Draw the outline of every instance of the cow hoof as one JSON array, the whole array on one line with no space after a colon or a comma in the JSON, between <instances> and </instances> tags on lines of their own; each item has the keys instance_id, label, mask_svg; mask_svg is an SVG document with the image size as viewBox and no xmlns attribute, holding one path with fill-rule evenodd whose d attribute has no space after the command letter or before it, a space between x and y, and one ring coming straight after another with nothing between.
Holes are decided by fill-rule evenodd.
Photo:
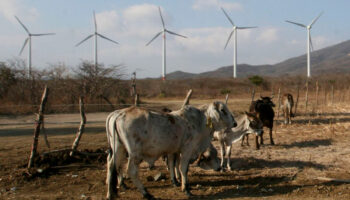
<instances>
[{"instance_id":1,"label":"cow hoof","mask_svg":"<svg viewBox=\"0 0 350 200\"><path fill-rule=\"evenodd\" d=\"M271 145L275 145L276 144L272 141L271 140Z\"/></svg>"},{"instance_id":2,"label":"cow hoof","mask_svg":"<svg viewBox=\"0 0 350 200\"><path fill-rule=\"evenodd\" d=\"M178 181L174 180L172 182L173 186L178 187L181 185Z\"/></svg>"},{"instance_id":3,"label":"cow hoof","mask_svg":"<svg viewBox=\"0 0 350 200\"><path fill-rule=\"evenodd\" d=\"M189 190L185 190L185 193L187 197L192 197L193 196L191 192Z\"/></svg>"},{"instance_id":4,"label":"cow hoof","mask_svg":"<svg viewBox=\"0 0 350 200\"><path fill-rule=\"evenodd\" d=\"M118 186L118 189L122 190L126 190L129 189L125 184L124 182Z\"/></svg>"},{"instance_id":5,"label":"cow hoof","mask_svg":"<svg viewBox=\"0 0 350 200\"><path fill-rule=\"evenodd\" d=\"M147 193L143 195L143 199L144 198L148 200L154 200L155 199L154 196L148 193Z\"/></svg>"}]
</instances>

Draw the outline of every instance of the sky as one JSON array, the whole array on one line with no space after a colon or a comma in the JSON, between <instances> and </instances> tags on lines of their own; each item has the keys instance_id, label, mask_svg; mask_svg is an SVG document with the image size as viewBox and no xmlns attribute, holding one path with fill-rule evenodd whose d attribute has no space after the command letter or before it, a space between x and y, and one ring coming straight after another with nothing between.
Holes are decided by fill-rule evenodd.
<instances>
[{"instance_id":1,"label":"sky","mask_svg":"<svg viewBox=\"0 0 350 200\"><path fill-rule=\"evenodd\" d=\"M179 70L194 73L198 73L217 69L218 67L232 65L233 55L233 42L231 41L225 50L224 46L232 28L232 26L219 7L223 7L237 26L259 26L255 29L243 30L238 31L238 64L244 63L253 65L266 64L274 64L306 53L306 29L284 22L289 20L308 25L321 11L325 12L314 25L311 31L314 49L319 49L345 41L350 39L350 12L348 12L350 1L346 0L249 0L73 0L0 0L0 61L18 58L27 60L28 48L24 49L23 55L18 54L27 36L25 31L13 16L17 15L32 33L42 33L53 32L57 34L52 36L35 37L32 41L32 60L34 68L43 69L59 63L63 63L72 69L84 60L93 61L93 40L91 39L76 48L75 45L89 35L93 33L94 29L92 12L96 12L98 32L120 43L117 45L99 38L99 62L105 65L124 65L124 72L128 75L135 71L140 78L161 76L162 58L162 43L160 37L148 46L144 46L156 34L161 31L161 22L158 11L158 5L161 8L166 26L171 31L187 36L187 39L167 35L167 73Z\"/></svg>"}]
</instances>

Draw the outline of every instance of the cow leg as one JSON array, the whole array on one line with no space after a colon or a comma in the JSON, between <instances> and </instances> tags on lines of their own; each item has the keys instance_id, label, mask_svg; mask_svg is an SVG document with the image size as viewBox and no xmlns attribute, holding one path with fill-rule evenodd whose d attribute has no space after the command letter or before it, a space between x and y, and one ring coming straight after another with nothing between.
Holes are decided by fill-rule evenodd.
<instances>
[{"instance_id":1,"label":"cow leg","mask_svg":"<svg viewBox=\"0 0 350 200\"><path fill-rule=\"evenodd\" d=\"M176 155L174 154L168 154L167 157L167 163L169 170L172 183L175 187L178 187L180 185L176 179L175 174L175 164L176 160L175 159Z\"/></svg>"},{"instance_id":2,"label":"cow leg","mask_svg":"<svg viewBox=\"0 0 350 200\"><path fill-rule=\"evenodd\" d=\"M263 139L263 132L260 136L260 144L263 145L264 144Z\"/></svg>"},{"instance_id":3,"label":"cow leg","mask_svg":"<svg viewBox=\"0 0 350 200\"><path fill-rule=\"evenodd\" d=\"M187 181L187 175L188 171L189 163L190 158L188 157L192 154L190 154L187 156L182 155L180 167L181 177L181 190L186 193L187 196L192 196L192 194L190 193Z\"/></svg>"},{"instance_id":4,"label":"cow leg","mask_svg":"<svg viewBox=\"0 0 350 200\"><path fill-rule=\"evenodd\" d=\"M272 135L273 127L271 127L269 131L270 139L271 146L272 145L274 145L275 144L273 140Z\"/></svg>"},{"instance_id":5,"label":"cow leg","mask_svg":"<svg viewBox=\"0 0 350 200\"><path fill-rule=\"evenodd\" d=\"M180 165L180 154L176 154L175 165L175 172L176 178L179 182L181 180Z\"/></svg>"},{"instance_id":6,"label":"cow leg","mask_svg":"<svg viewBox=\"0 0 350 200\"><path fill-rule=\"evenodd\" d=\"M259 141L259 136L256 135L255 139L256 147L257 151L260 147L259 143L258 139Z\"/></svg>"},{"instance_id":7,"label":"cow leg","mask_svg":"<svg viewBox=\"0 0 350 200\"><path fill-rule=\"evenodd\" d=\"M138 172L138 164L142 161L137 159L132 155L129 155L127 171L128 171L129 176L131 179L133 183L137 188L141 194L142 194L144 198L149 199L154 199L154 197L150 194L147 191L144 187L140 180L139 181Z\"/></svg>"},{"instance_id":8,"label":"cow leg","mask_svg":"<svg viewBox=\"0 0 350 200\"><path fill-rule=\"evenodd\" d=\"M247 146L251 146L249 144L249 135L247 134L245 135L246 139L246 142Z\"/></svg>"},{"instance_id":9,"label":"cow leg","mask_svg":"<svg viewBox=\"0 0 350 200\"><path fill-rule=\"evenodd\" d=\"M241 140L241 146L245 145L244 144L245 135L244 134Z\"/></svg>"},{"instance_id":10,"label":"cow leg","mask_svg":"<svg viewBox=\"0 0 350 200\"><path fill-rule=\"evenodd\" d=\"M289 113L289 117L288 115L289 119L289 124L293 123L291 121L292 112L292 108L290 108Z\"/></svg>"},{"instance_id":11,"label":"cow leg","mask_svg":"<svg viewBox=\"0 0 350 200\"><path fill-rule=\"evenodd\" d=\"M106 198L108 199L112 199L115 196L117 196L116 179L116 167L114 161L114 154L112 153L113 151L111 148L108 154L107 161L107 176L106 180L107 188L107 194Z\"/></svg>"},{"instance_id":12,"label":"cow leg","mask_svg":"<svg viewBox=\"0 0 350 200\"><path fill-rule=\"evenodd\" d=\"M229 171L231 171L231 167L230 158L231 154L232 142L231 144L227 146L226 152L227 156L227 167Z\"/></svg>"},{"instance_id":13,"label":"cow leg","mask_svg":"<svg viewBox=\"0 0 350 200\"><path fill-rule=\"evenodd\" d=\"M116 163L116 167L118 180L118 188L123 189L121 188L125 189L127 188L124 182L124 178L123 163L125 163L126 159L126 155L127 155L126 149L122 145L121 143L117 143Z\"/></svg>"},{"instance_id":14,"label":"cow leg","mask_svg":"<svg viewBox=\"0 0 350 200\"><path fill-rule=\"evenodd\" d=\"M224 165L223 167L224 163L225 149L225 145L224 141L221 141L220 139L220 143L221 157L221 161L220 165L222 170L224 170Z\"/></svg>"}]
</instances>

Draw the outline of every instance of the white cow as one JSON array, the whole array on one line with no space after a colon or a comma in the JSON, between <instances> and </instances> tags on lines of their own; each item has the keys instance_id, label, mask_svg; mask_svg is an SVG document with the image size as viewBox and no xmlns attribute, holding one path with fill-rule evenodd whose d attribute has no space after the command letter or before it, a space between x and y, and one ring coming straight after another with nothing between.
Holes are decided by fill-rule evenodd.
<instances>
[{"instance_id":1,"label":"white cow","mask_svg":"<svg viewBox=\"0 0 350 200\"><path fill-rule=\"evenodd\" d=\"M207 106L207 110L200 110L191 106L185 106L180 110L167 114L150 111L142 108L134 107L119 110L112 113L107 117L106 125L107 137L109 142L110 150L107 160L107 198L110 199L117 191L115 180L115 174L118 178L118 182L122 182L122 163L128 155L127 172L132 181L145 198L151 199L154 197L148 193L138 178L138 166L142 160L152 164L161 156L166 155L168 156L170 172L172 180L174 179L174 160L176 156L180 160L181 186L181 190L189 194L187 183L187 173L189 164L191 160L196 160L210 145L213 129L224 129L233 127L236 122L225 104L219 102L215 102Z\"/></svg>"},{"instance_id":2,"label":"white cow","mask_svg":"<svg viewBox=\"0 0 350 200\"><path fill-rule=\"evenodd\" d=\"M221 168L224 169L224 157L226 154L227 158L227 166L228 170L231 170L230 158L231 154L232 143L234 143L242 139L244 135L251 134L256 134L256 136L260 136L263 132L263 124L261 121L255 114L246 112L246 113L240 116L236 117L235 118L237 122L237 126L229 130L223 131L215 131L214 134L214 138L216 138L219 142L221 150ZM225 151L226 148L226 153Z\"/></svg>"}]
</instances>

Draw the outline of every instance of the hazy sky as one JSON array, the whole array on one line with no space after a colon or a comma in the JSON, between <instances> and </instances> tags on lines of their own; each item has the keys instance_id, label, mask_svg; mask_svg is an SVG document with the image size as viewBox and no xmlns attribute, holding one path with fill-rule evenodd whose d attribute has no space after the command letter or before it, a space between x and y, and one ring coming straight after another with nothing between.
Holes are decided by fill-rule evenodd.
<instances>
[{"instance_id":1,"label":"hazy sky","mask_svg":"<svg viewBox=\"0 0 350 200\"><path fill-rule=\"evenodd\" d=\"M290 20L305 24L309 24L322 10L324 13L314 26L311 32L315 50L350 39L350 23L349 0L236 0L89 0L0 0L0 62L17 57L27 34L14 18L16 14L32 33L55 32L57 35L33 38L33 66L41 69L61 61L72 68L83 60L93 60L93 39L78 47L74 45L93 32L93 25L92 12L96 11L98 27L100 33L121 43L117 45L99 38L99 61L106 65L115 64L124 64L127 74L137 70L139 77L160 77L161 71L161 38L156 39L150 46L144 46L153 36L161 30L161 23L157 7L161 7L168 29L187 36L188 39L170 36L167 39L167 63L168 72L179 70L196 73L215 69L221 66L232 65L233 45L232 41L225 51L224 46L231 29L231 25L219 8L224 8L237 26L258 26L258 29L244 30L238 32L238 63L257 64L271 64L306 53L306 30L283 21ZM27 59L28 49L25 49L20 58Z\"/></svg>"}]
</instances>

